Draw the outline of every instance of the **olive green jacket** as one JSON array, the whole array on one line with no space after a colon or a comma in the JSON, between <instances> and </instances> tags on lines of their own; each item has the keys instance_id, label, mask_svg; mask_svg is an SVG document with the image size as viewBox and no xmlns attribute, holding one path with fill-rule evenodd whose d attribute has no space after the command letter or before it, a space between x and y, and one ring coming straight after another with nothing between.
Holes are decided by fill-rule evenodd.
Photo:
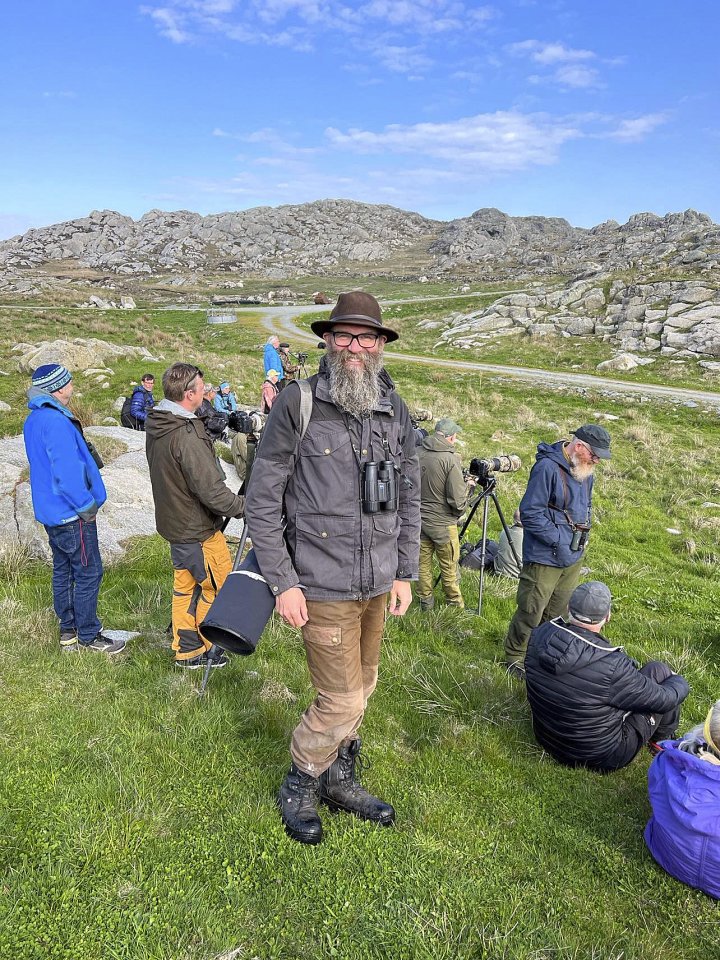
<instances>
[{"instance_id":1,"label":"olive green jacket","mask_svg":"<svg viewBox=\"0 0 720 960\"><path fill-rule=\"evenodd\" d=\"M236 495L226 486L224 474L202 420L175 403L164 399L148 413L146 424L146 449L155 506L156 526L158 533L171 543L203 542L221 528L225 517L241 517L244 512L244 497Z\"/></svg>"},{"instance_id":2,"label":"olive green jacket","mask_svg":"<svg viewBox=\"0 0 720 960\"><path fill-rule=\"evenodd\" d=\"M452 444L442 435L434 433L424 439L418 451L421 473L421 532L436 543L447 543L449 538L448 527L456 524L466 508L471 492L463 477L461 461Z\"/></svg>"}]
</instances>

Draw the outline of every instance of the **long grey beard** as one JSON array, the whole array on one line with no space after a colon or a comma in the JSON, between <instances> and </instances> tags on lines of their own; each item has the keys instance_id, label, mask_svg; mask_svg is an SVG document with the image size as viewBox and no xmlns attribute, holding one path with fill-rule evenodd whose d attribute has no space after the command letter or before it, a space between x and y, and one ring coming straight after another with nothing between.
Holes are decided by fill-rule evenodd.
<instances>
[{"instance_id":1,"label":"long grey beard","mask_svg":"<svg viewBox=\"0 0 720 960\"><path fill-rule=\"evenodd\" d=\"M582 482L593 474L594 470L594 464L587 464L576 462L571 456L571 474L576 481Z\"/></svg>"},{"instance_id":2,"label":"long grey beard","mask_svg":"<svg viewBox=\"0 0 720 960\"><path fill-rule=\"evenodd\" d=\"M356 372L346 367L343 360L348 351L341 350L327 354L327 361L329 377L329 391L331 398L337 407L358 419L368 416L376 407L380 398L379 374L382 368L383 358L381 353L364 355L364 368Z\"/></svg>"}]
</instances>

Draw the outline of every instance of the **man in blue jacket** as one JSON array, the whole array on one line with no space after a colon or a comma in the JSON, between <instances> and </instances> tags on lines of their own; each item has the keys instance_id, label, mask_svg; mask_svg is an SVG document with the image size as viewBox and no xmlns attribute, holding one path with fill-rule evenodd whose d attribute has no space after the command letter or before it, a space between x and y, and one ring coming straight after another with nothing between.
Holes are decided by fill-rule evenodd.
<instances>
[{"instance_id":1,"label":"man in blue jacket","mask_svg":"<svg viewBox=\"0 0 720 960\"><path fill-rule=\"evenodd\" d=\"M61 364L46 364L35 370L28 396L29 415L24 424L24 440L30 468L30 482L35 518L46 527L53 558L52 584L54 608L60 623L60 645L65 650L88 650L113 655L125 647L125 641L113 641L103 636L101 624L97 616L97 603L103 568L99 550L95 516L107 497L99 469L103 463L84 437L80 423L67 407L73 392L72 374Z\"/></svg>"},{"instance_id":2,"label":"man in blue jacket","mask_svg":"<svg viewBox=\"0 0 720 960\"><path fill-rule=\"evenodd\" d=\"M610 436L604 428L590 423L577 429L570 440L539 444L536 457L520 507L523 530L523 563L517 594L517 606L505 640L505 655L509 674L524 680L524 659L531 631L541 623L565 614L569 599L578 581L590 530L594 466L602 459L610 459Z\"/></svg>"}]
</instances>

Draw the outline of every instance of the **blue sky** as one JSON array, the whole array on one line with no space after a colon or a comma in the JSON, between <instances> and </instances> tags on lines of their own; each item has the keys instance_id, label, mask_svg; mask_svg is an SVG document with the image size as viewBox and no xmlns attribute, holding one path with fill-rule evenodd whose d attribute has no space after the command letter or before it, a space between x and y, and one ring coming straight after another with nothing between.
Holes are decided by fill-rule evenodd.
<instances>
[{"instance_id":1,"label":"blue sky","mask_svg":"<svg viewBox=\"0 0 720 960\"><path fill-rule=\"evenodd\" d=\"M23 0L7 0L0 22L0 238L107 207L137 218L150 209L188 209L206 213L335 197L390 204L445 221L491 205L513 215L561 216L582 227L648 210L661 214L693 207L720 221L720 132L718 46L720 5L716 0L393 0Z\"/></svg>"}]
</instances>

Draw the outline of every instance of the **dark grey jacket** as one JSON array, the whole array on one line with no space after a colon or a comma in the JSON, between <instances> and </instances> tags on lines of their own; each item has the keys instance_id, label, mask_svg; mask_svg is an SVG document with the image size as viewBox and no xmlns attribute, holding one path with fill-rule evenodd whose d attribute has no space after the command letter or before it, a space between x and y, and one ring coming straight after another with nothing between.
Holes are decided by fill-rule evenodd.
<instances>
[{"instance_id":1,"label":"dark grey jacket","mask_svg":"<svg viewBox=\"0 0 720 960\"><path fill-rule=\"evenodd\" d=\"M361 422L341 412L330 399L324 357L318 374L309 379L314 395L311 417L304 437L300 443L300 389L291 383L279 395L270 412L257 450L248 491L246 513L250 535L262 573L275 595L299 584L309 600L340 600L370 598L387 592L395 579L417 579L419 546L419 475L414 433L407 408L384 370L381 374L381 399L372 417ZM360 463L386 459L381 438L385 430L391 457L401 470L399 511L365 514L361 508ZM287 519L287 528L283 532L283 514Z\"/></svg>"}]
</instances>

